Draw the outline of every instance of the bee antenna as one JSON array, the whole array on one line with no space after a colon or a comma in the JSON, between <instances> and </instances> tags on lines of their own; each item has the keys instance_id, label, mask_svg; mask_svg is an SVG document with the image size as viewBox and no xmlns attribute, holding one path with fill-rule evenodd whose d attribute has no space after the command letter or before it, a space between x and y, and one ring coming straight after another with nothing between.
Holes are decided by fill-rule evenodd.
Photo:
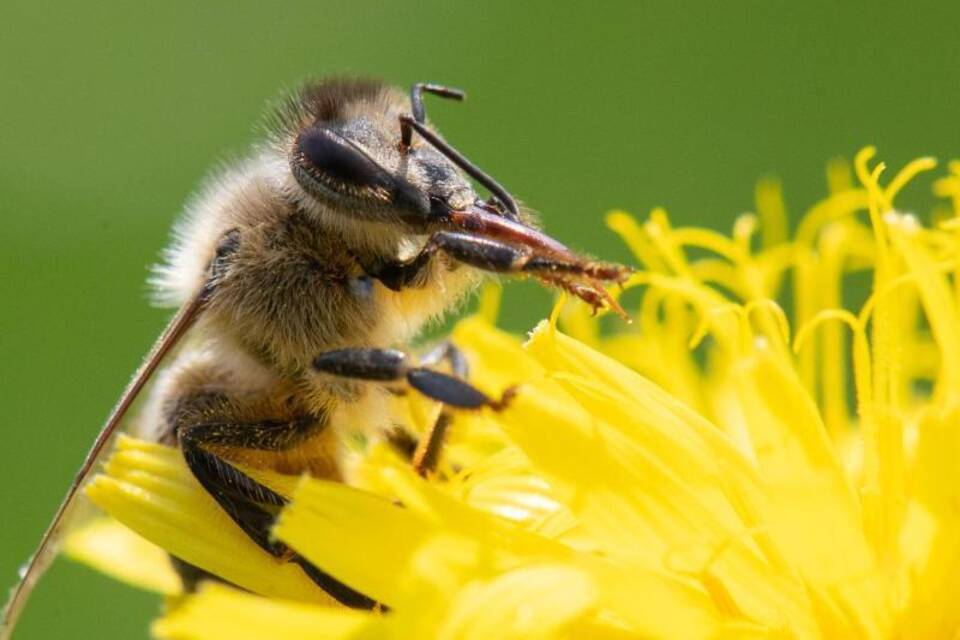
<instances>
[{"instance_id":1,"label":"bee antenna","mask_svg":"<svg viewBox=\"0 0 960 640\"><path fill-rule=\"evenodd\" d=\"M515 220L519 219L519 208L516 202L506 189L499 184L496 180L482 170L449 144L413 117L401 114L400 119L402 140L410 140L414 129L426 141L438 151L491 193L503 206L507 211L506 217Z\"/></svg>"},{"instance_id":2,"label":"bee antenna","mask_svg":"<svg viewBox=\"0 0 960 640\"><path fill-rule=\"evenodd\" d=\"M462 90L442 85L430 83L417 83L412 86L410 94L411 108L413 118L417 123L425 124L425 110L422 93L426 92L440 97L462 101L466 98L466 93ZM400 148L404 153L409 149L412 139L412 129L401 122L401 140Z\"/></svg>"},{"instance_id":3,"label":"bee antenna","mask_svg":"<svg viewBox=\"0 0 960 640\"><path fill-rule=\"evenodd\" d=\"M445 98L462 101L466 98L466 94L463 90L447 86L430 83L415 83L411 89L411 102L413 118L420 123L425 123L425 111L423 101L422 93L425 92Z\"/></svg>"}]
</instances>

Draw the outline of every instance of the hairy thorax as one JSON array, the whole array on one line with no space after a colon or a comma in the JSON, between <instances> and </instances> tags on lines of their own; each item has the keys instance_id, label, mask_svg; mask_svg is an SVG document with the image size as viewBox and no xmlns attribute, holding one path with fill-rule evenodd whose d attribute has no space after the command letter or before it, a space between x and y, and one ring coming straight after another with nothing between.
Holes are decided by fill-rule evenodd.
<instances>
[{"instance_id":1,"label":"hairy thorax","mask_svg":"<svg viewBox=\"0 0 960 640\"><path fill-rule=\"evenodd\" d=\"M313 373L310 365L314 358L325 351L346 347L405 347L427 323L445 313L479 282L480 274L472 268L454 264L441 255L431 260L418 284L395 292L368 274L363 266L381 260L405 260L416 254L427 238L404 236L374 223L331 224L315 211L305 211L286 195L269 160L262 157L217 180L193 206L160 276L166 300L183 301L206 279L215 263L213 294L197 328L194 346L177 359L155 404L175 402L178 397L224 391L247 395L283 393L292 397L297 411L327 416L333 421L355 422L354 413L382 423L384 403L379 390Z\"/></svg>"},{"instance_id":2,"label":"hairy thorax","mask_svg":"<svg viewBox=\"0 0 960 640\"><path fill-rule=\"evenodd\" d=\"M206 321L211 332L233 337L237 344L280 373L293 376L305 371L316 356L327 350L351 346L388 347L403 346L419 332L423 325L453 306L479 280L474 269L453 265L440 255L430 261L419 285L394 292L366 273L362 265L369 261L344 238L332 233L305 214L293 211L271 223L240 230L236 251L225 259L222 275L217 275Z\"/></svg>"}]
</instances>

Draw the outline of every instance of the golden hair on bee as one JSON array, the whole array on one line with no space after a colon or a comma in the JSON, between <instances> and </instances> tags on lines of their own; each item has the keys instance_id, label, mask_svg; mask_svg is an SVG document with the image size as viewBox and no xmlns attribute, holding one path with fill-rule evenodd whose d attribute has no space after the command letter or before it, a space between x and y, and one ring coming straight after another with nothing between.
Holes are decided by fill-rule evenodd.
<instances>
[{"instance_id":1,"label":"golden hair on bee","mask_svg":"<svg viewBox=\"0 0 960 640\"><path fill-rule=\"evenodd\" d=\"M446 142L426 123L423 94L463 100L460 90L417 83L408 93L369 79L310 82L284 100L268 122L268 133L244 160L214 175L188 205L153 281L160 301L180 308L110 415L6 608L2 637L7 637L31 587L52 556L67 511L133 401L168 354L173 354L153 385L137 423L144 435L178 448L196 479L243 531L267 553L296 564L327 593L348 606L375 607L374 601L314 566L268 535L274 519L287 500L242 472L241 465L340 479L339 446L352 430L377 438L393 426L383 395L387 387L411 389L441 403L444 408L434 428L413 447L412 463L420 474L430 475L437 463L452 410L503 409L511 394L492 399L469 384L466 362L454 345L442 344L418 362L406 349L426 323L452 309L488 274L522 274L567 291L595 307L619 308L602 283L626 278L627 268L584 259L540 231L505 189ZM203 570L177 563L187 589L204 576ZM174 348L187 333L191 338L174 353ZM475 183L491 194L482 198Z\"/></svg>"}]
</instances>

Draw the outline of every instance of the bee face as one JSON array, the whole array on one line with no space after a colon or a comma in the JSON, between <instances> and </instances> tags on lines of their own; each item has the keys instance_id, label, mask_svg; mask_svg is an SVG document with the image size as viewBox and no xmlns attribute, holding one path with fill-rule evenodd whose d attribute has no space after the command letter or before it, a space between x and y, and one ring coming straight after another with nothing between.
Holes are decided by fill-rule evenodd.
<instances>
[{"instance_id":1,"label":"bee face","mask_svg":"<svg viewBox=\"0 0 960 640\"><path fill-rule=\"evenodd\" d=\"M306 198L336 215L396 224L418 233L427 232L452 209L463 208L479 200L469 182L448 159L431 147L417 141L411 146L402 145L399 118L411 110L407 97L387 88L365 87L361 90L350 85L326 82L323 86L302 90L295 108L298 117L290 119L295 126L288 130L286 146L291 174Z\"/></svg>"}]
</instances>

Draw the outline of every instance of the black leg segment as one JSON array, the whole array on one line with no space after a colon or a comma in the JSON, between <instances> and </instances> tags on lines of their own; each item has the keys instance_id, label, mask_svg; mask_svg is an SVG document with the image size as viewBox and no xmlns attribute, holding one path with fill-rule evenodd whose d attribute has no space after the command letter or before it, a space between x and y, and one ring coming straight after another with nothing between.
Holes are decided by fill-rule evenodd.
<instances>
[{"instance_id":1,"label":"black leg segment","mask_svg":"<svg viewBox=\"0 0 960 640\"><path fill-rule=\"evenodd\" d=\"M288 559L298 564L317 585L340 602L349 607L371 609L378 605L375 601L343 584L308 562L281 542L271 539L270 532L278 512L288 502L286 498L251 478L212 450L219 445L273 451L281 451L301 442L316 428L322 428L322 422L313 418L300 420L241 423L222 422L199 424L179 424L176 429L176 435L186 463L203 488L210 494L231 518L257 545L275 557Z\"/></svg>"},{"instance_id":2,"label":"black leg segment","mask_svg":"<svg viewBox=\"0 0 960 640\"><path fill-rule=\"evenodd\" d=\"M437 232L430 240L424 250L441 250L458 261L487 271L506 273L528 273L553 279L569 275L607 279L609 268L606 264L571 260L559 255L538 255L528 248L490 239L457 232Z\"/></svg>"},{"instance_id":3,"label":"black leg segment","mask_svg":"<svg viewBox=\"0 0 960 640\"><path fill-rule=\"evenodd\" d=\"M375 381L389 381L396 380L402 376L407 369L407 356L401 351L390 349L348 348L324 352L316 358L313 363L314 369L320 372L344 377Z\"/></svg>"},{"instance_id":4,"label":"black leg segment","mask_svg":"<svg viewBox=\"0 0 960 640\"><path fill-rule=\"evenodd\" d=\"M491 272L515 272L521 270L523 265L530 256L530 252L525 249L485 238L481 238L458 232L439 232L432 237L427 246L434 245L437 250L441 250L457 261Z\"/></svg>"},{"instance_id":5,"label":"black leg segment","mask_svg":"<svg viewBox=\"0 0 960 640\"><path fill-rule=\"evenodd\" d=\"M410 284L415 284L419 275L432 256L441 251L457 261L485 271L497 273L528 273L553 279L565 276L576 276L595 277L608 274L598 272L606 267L602 264L567 260L560 256L536 255L529 248L459 232L443 231L434 234L418 255L406 262L384 265L369 275L378 279L391 289L399 290Z\"/></svg>"},{"instance_id":6,"label":"black leg segment","mask_svg":"<svg viewBox=\"0 0 960 640\"><path fill-rule=\"evenodd\" d=\"M405 262L390 262L366 268L367 275L377 279L385 286L394 291L400 291L409 287L419 288L426 284L426 267L436 250L428 245L414 258Z\"/></svg>"},{"instance_id":7,"label":"black leg segment","mask_svg":"<svg viewBox=\"0 0 960 640\"><path fill-rule=\"evenodd\" d=\"M425 475L435 469L452 416L450 408L476 410L486 406L498 411L504 408L514 393L510 389L497 401L464 380L468 367L463 353L449 342L427 355L426 361L432 364L441 360L448 360L453 375L433 370L427 367L410 365L408 356L396 350L371 348L346 348L323 353L314 360L314 368L321 373L363 380L385 382L404 382L424 395L443 404L440 414L428 433L417 444L408 438L387 435L388 440L408 453L412 450L412 464L420 475Z\"/></svg>"},{"instance_id":8,"label":"black leg segment","mask_svg":"<svg viewBox=\"0 0 960 640\"><path fill-rule=\"evenodd\" d=\"M366 348L344 348L323 353L314 360L314 369L321 373L354 379L383 382L403 381L428 397L450 406L465 409L478 409L486 405L499 410L503 401L497 401L457 377L423 367L411 366L408 357L402 352L390 349Z\"/></svg>"},{"instance_id":9,"label":"black leg segment","mask_svg":"<svg viewBox=\"0 0 960 640\"><path fill-rule=\"evenodd\" d=\"M495 406L495 402L485 394L468 383L453 376L423 368L417 368L407 373L407 380L412 387L428 397L453 407L464 409L478 409L484 406Z\"/></svg>"},{"instance_id":10,"label":"black leg segment","mask_svg":"<svg viewBox=\"0 0 960 640\"><path fill-rule=\"evenodd\" d=\"M436 470L452 418L450 411L444 407L429 431L419 443L413 452L411 462L414 469L420 476L425 477Z\"/></svg>"},{"instance_id":11,"label":"black leg segment","mask_svg":"<svg viewBox=\"0 0 960 640\"><path fill-rule=\"evenodd\" d=\"M225 584L229 584L220 577L208 572L182 560L170 553L169 558L171 565L180 578L182 583L184 592L192 594L196 592L201 583L208 581L213 581Z\"/></svg>"},{"instance_id":12,"label":"black leg segment","mask_svg":"<svg viewBox=\"0 0 960 640\"><path fill-rule=\"evenodd\" d=\"M321 570L301 556L295 555L292 561L299 565L306 575L338 602L350 608L370 610L377 609L384 611L387 607L364 595L354 590Z\"/></svg>"},{"instance_id":13,"label":"black leg segment","mask_svg":"<svg viewBox=\"0 0 960 640\"><path fill-rule=\"evenodd\" d=\"M202 433L204 425L199 429L194 428L183 430L179 436L185 461L193 474L204 488L247 535L263 549L274 556L282 556L287 551L281 543L271 540L269 534L278 508L286 503L285 498L249 477L224 459L203 448L201 436L190 432Z\"/></svg>"},{"instance_id":14,"label":"black leg segment","mask_svg":"<svg viewBox=\"0 0 960 640\"><path fill-rule=\"evenodd\" d=\"M438 251L442 251L451 257L466 264L488 271L500 273L520 270L515 266L515 261L524 259L527 254L521 249L492 240L474 237L467 234L452 232L438 232L432 236L420 253L408 261L382 264L367 269L368 276L375 278L391 290L398 291L408 287L419 287L425 283L424 274L429 261Z\"/></svg>"},{"instance_id":15,"label":"black leg segment","mask_svg":"<svg viewBox=\"0 0 960 640\"><path fill-rule=\"evenodd\" d=\"M457 261L485 271L497 273L524 273L561 277L565 275L593 277L608 275L597 271L606 268L601 264L571 261L559 256L536 255L529 248L459 232L442 231L433 234L420 253L406 262L384 264L369 268L368 275L379 280L390 289L397 291L410 286L417 286L423 283L422 275L431 258L441 251Z\"/></svg>"},{"instance_id":16,"label":"black leg segment","mask_svg":"<svg viewBox=\"0 0 960 640\"><path fill-rule=\"evenodd\" d=\"M444 405L434 423L429 430L419 442L414 442L409 454L413 466L417 473L424 477L433 472L437 467L448 430L453 418L449 405ZM421 363L427 366L438 364L442 361L446 361L453 376L460 381L467 381L469 373L469 365L464 353L451 341L445 341L432 350L423 357ZM390 441L397 445L396 438Z\"/></svg>"}]
</instances>

